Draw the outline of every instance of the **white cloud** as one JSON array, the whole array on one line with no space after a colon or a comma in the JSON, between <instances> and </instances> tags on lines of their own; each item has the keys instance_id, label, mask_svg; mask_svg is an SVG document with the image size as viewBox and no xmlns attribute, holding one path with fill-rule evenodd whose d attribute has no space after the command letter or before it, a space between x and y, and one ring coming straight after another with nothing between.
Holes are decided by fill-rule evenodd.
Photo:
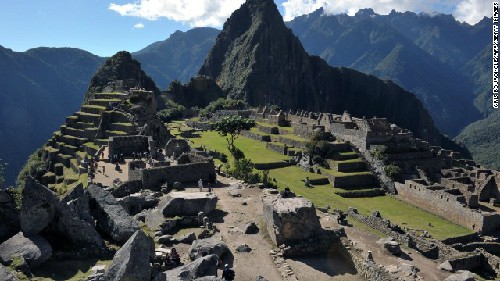
<instances>
[{"instance_id":1,"label":"white cloud","mask_svg":"<svg viewBox=\"0 0 500 281\"><path fill-rule=\"evenodd\" d=\"M244 0L222 0L218 1L206 0L140 0L133 3L129 3L121 5L112 3L109 5L109 9L115 11L123 16L134 16L151 20L155 20L160 18L164 18L188 24L192 26L208 26L219 27L223 24L233 11L240 7Z\"/></svg>"},{"instance_id":2,"label":"white cloud","mask_svg":"<svg viewBox=\"0 0 500 281\"><path fill-rule=\"evenodd\" d=\"M484 0L465 0L458 4L456 9L454 15L457 19L461 21L465 21L472 24L479 22L484 16L491 17L492 15L492 1Z\"/></svg>"},{"instance_id":3,"label":"white cloud","mask_svg":"<svg viewBox=\"0 0 500 281\"><path fill-rule=\"evenodd\" d=\"M142 29L146 26L142 23L138 23L133 26L135 30L136 29Z\"/></svg>"},{"instance_id":4,"label":"white cloud","mask_svg":"<svg viewBox=\"0 0 500 281\"><path fill-rule=\"evenodd\" d=\"M437 12L444 13L451 13L460 21L465 21L471 24L475 24L485 16L491 16L491 7L493 0L374 0L370 1L364 0L287 0L282 3L284 10L284 17L287 21L301 15L308 14L323 6L326 13L333 14L345 13L352 15L360 9L367 8L372 8L377 14L388 14L393 9L399 12L411 11L416 12L423 12L433 14Z\"/></svg>"}]
</instances>

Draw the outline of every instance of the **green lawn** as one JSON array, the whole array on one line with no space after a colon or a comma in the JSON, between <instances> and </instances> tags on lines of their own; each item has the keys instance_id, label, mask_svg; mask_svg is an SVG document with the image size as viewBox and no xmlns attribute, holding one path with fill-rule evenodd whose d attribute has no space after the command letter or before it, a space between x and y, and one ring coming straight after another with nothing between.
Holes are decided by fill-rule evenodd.
<instances>
[{"instance_id":1,"label":"green lawn","mask_svg":"<svg viewBox=\"0 0 500 281\"><path fill-rule=\"evenodd\" d=\"M312 188L305 187L302 180L307 176L311 178L322 175L313 174L303 171L297 167L288 167L279 169L270 170L270 178L276 178L279 188L288 187L297 194L309 199L317 206L322 207L329 205L333 208L341 209L347 211L348 207L353 207L358 209L360 213L367 215L371 214L375 210L379 210L382 216L400 225L419 230L426 230L437 239L441 239L471 233L473 231L447 221L437 216L424 211L398 200L390 196L382 196L370 198L344 198L338 195L334 194L335 189L329 184L325 185L316 186ZM428 226L429 221L433 227Z\"/></svg>"},{"instance_id":2,"label":"green lawn","mask_svg":"<svg viewBox=\"0 0 500 281\"><path fill-rule=\"evenodd\" d=\"M266 147L266 143L241 136L235 140L235 146L240 149L245 153L246 158L251 159L255 163L267 163L280 162L289 158L289 157L268 149ZM193 141L195 146L205 146L213 150L229 155L226 139L214 131L199 132L199 137L189 139Z\"/></svg>"}]
</instances>

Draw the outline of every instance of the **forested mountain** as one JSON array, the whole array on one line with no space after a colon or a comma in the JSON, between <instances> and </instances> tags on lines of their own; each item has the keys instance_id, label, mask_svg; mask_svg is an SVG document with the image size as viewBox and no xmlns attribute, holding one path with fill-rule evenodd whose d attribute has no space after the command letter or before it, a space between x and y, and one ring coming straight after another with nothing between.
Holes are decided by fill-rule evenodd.
<instances>
[{"instance_id":1,"label":"forested mountain","mask_svg":"<svg viewBox=\"0 0 500 281\"><path fill-rule=\"evenodd\" d=\"M161 90L165 90L171 81L178 80L185 82L197 72L208 52L214 43L219 30L212 28L195 28L185 32L177 31L171 35L167 40L156 42L133 54L134 57L141 62L143 70L151 76Z\"/></svg>"},{"instance_id":2,"label":"forested mountain","mask_svg":"<svg viewBox=\"0 0 500 281\"><path fill-rule=\"evenodd\" d=\"M43 144L64 120L69 113L76 110L81 103L90 78L102 62L102 58L82 50L69 48L38 48L29 50L25 52L16 52L0 46L0 82L2 86L0 92L0 157L8 164L6 168L6 179L8 184L12 184L20 168L32 152Z\"/></svg>"},{"instance_id":3,"label":"forested mountain","mask_svg":"<svg viewBox=\"0 0 500 281\"><path fill-rule=\"evenodd\" d=\"M429 111L440 130L452 136L456 136L468 124L481 118L479 109L474 106L474 98L479 94L474 90L478 87L474 82L474 78L469 68L464 68L465 64L475 62L474 58L487 46L489 37L483 21L473 26L457 22L452 16L446 15L431 16L409 12L403 13L393 12L386 16L375 14L371 9L361 10L354 16L340 15L325 15L321 9L311 14L296 18L287 24L301 40L309 53L322 56L331 66L346 66L386 79L390 79L404 88L415 93Z\"/></svg>"}]
</instances>

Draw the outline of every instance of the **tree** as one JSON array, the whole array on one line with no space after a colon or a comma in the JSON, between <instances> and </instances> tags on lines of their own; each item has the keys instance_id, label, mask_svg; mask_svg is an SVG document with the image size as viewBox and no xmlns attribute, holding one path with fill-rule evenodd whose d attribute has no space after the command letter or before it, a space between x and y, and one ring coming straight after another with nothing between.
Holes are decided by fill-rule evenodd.
<instances>
[{"instance_id":1,"label":"tree","mask_svg":"<svg viewBox=\"0 0 500 281\"><path fill-rule=\"evenodd\" d=\"M229 151L235 159L240 159L245 157L242 152L234 146L234 142L240 134L242 130L248 130L257 125L253 119L245 118L241 116L225 116L220 119L212 125L212 129L218 131L219 134L226 137L227 145Z\"/></svg>"}]
</instances>

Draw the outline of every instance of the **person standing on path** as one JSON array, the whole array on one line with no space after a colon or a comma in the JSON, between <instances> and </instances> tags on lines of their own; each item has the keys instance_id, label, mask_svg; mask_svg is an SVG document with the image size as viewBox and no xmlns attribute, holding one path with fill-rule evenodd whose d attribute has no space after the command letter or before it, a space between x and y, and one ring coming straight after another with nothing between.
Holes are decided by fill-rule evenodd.
<instances>
[{"instance_id":1,"label":"person standing on path","mask_svg":"<svg viewBox=\"0 0 500 281\"><path fill-rule=\"evenodd\" d=\"M203 183L202 179L199 179L198 183L199 191L202 192L203 190Z\"/></svg>"}]
</instances>

